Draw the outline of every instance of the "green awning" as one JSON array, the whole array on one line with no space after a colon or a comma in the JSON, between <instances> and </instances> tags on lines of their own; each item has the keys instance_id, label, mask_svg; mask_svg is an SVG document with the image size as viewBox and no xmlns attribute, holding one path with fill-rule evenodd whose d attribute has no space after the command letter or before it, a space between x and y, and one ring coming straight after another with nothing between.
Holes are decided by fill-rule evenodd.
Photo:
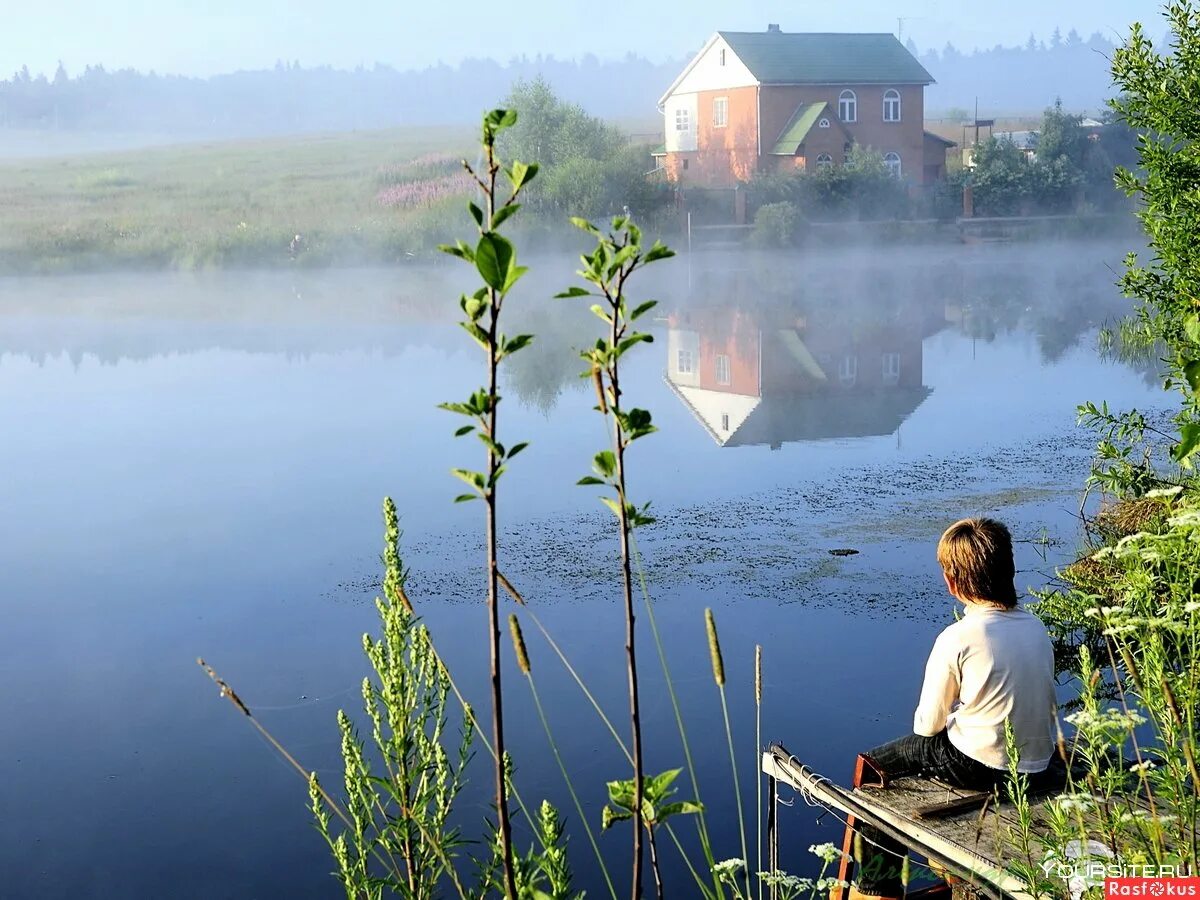
<instances>
[{"instance_id":1,"label":"green awning","mask_svg":"<svg viewBox=\"0 0 1200 900\"><path fill-rule=\"evenodd\" d=\"M809 132L828 107L828 102L816 102L802 105L798 108L780 134L773 148L770 152L774 155L793 156Z\"/></svg>"}]
</instances>

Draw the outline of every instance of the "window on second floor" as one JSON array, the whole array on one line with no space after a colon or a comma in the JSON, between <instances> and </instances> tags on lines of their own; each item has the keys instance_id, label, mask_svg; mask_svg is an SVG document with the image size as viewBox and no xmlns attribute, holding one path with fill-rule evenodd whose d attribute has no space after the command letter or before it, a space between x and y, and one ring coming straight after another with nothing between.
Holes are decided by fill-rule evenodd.
<instances>
[{"instance_id":1,"label":"window on second floor","mask_svg":"<svg viewBox=\"0 0 1200 900\"><path fill-rule=\"evenodd\" d=\"M731 376L730 357L727 355L720 354L715 357L715 375L717 384L724 386L730 385L731 381Z\"/></svg>"},{"instance_id":2,"label":"window on second floor","mask_svg":"<svg viewBox=\"0 0 1200 900\"><path fill-rule=\"evenodd\" d=\"M883 120L886 122L897 122L901 121L901 98L899 92L894 89L889 89L884 93L883 100Z\"/></svg>"},{"instance_id":3,"label":"window on second floor","mask_svg":"<svg viewBox=\"0 0 1200 900\"><path fill-rule=\"evenodd\" d=\"M838 372L839 381L844 385L851 386L855 384L857 376L857 364L858 360L856 355L846 355L839 361Z\"/></svg>"},{"instance_id":4,"label":"window on second floor","mask_svg":"<svg viewBox=\"0 0 1200 900\"><path fill-rule=\"evenodd\" d=\"M690 117L687 109L682 107L675 110L675 127L676 131L685 132L689 130L690 126Z\"/></svg>"},{"instance_id":5,"label":"window on second floor","mask_svg":"<svg viewBox=\"0 0 1200 900\"><path fill-rule=\"evenodd\" d=\"M719 97L714 99L713 104L713 126L716 128L722 128L727 126L728 120L728 99L725 97Z\"/></svg>"},{"instance_id":6,"label":"window on second floor","mask_svg":"<svg viewBox=\"0 0 1200 900\"><path fill-rule=\"evenodd\" d=\"M815 161L818 168L827 168L833 166L833 156L827 153L822 153L817 156Z\"/></svg>"},{"instance_id":7,"label":"window on second floor","mask_svg":"<svg viewBox=\"0 0 1200 900\"><path fill-rule=\"evenodd\" d=\"M900 353L884 353L882 356L882 377L884 385L897 385L900 375Z\"/></svg>"},{"instance_id":8,"label":"window on second floor","mask_svg":"<svg viewBox=\"0 0 1200 900\"><path fill-rule=\"evenodd\" d=\"M852 123L857 121L857 98L854 91L848 89L841 92L839 99L839 118L844 122L848 122Z\"/></svg>"},{"instance_id":9,"label":"window on second floor","mask_svg":"<svg viewBox=\"0 0 1200 900\"><path fill-rule=\"evenodd\" d=\"M679 348L677 352L676 367L677 374L695 374L695 359L691 350L684 348Z\"/></svg>"}]
</instances>

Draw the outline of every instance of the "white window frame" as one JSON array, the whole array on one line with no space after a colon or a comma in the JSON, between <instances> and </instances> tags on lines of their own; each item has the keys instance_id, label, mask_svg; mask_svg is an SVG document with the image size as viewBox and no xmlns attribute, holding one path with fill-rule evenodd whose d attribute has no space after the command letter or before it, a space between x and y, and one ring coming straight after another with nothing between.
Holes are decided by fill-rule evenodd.
<instances>
[{"instance_id":1,"label":"white window frame","mask_svg":"<svg viewBox=\"0 0 1200 900\"><path fill-rule=\"evenodd\" d=\"M686 132L690 131L690 118L689 111L685 106L676 107L675 114L675 130L678 132Z\"/></svg>"},{"instance_id":2,"label":"white window frame","mask_svg":"<svg viewBox=\"0 0 1200 900\"><path fill-rule=\"evenodd\" d=\"M857 95L853 90L847 89L840 92L838 104L839 116L842 122L853 123L857 122Z\"/></svg>"},{"instance_id":3,"label":"white window frame","mask_svg":"<svg viewBox=\"0 0 1200 900\"><path fill-rule=\"evenodd\" d=\"M902 110L901 105L901 94L895 89L888 89L883 96L883 122L896 123L901 121Z\"/></svg>"},{"instance_id":4,"label":"white window frame","mask_svg":"<svg viewBox=\"0 0 1200 900\"><path fill-rule=\"evenodd\" d=\"M725 128L728 123L728 97L716 97L713 101L713 128Z\"/></svg>"},{"instance_id":5,"label":"white window frame","mask_svg":"<svg viewBox=\"0 0 1200 900\"><path fill-rule=\"evenodd\" d=\"M726 66L726 48L721 48L719 51L719 66Z\"/></svg>"},{"instance_id":6,"label":"white window frame","mask_svg":"<svg viewBox=\"0 0 1200 900\"><path fill-rule=\"evenodd\" d=\"M850 386L854 385L857 379L857 367L858 359L856 355L852 354L847 354L840 359L838 366L838 377L840 382L844 385Z\"/></svg>"},{"instance_id":7,"label":"white window frame","mask_svg":"<svg viewBox=\"0 0 1200 900\"><path fill-rule=\"evenodd\" d=\"M677 348L676 365L676 373L680 375L691 375L695 374L695 356L689 348L683 347Z\"/></svg>"},{"instance_id":8,"label":"white window frame","mask_svg":"<svg viewBox=\"0 0 1200 900\"><path fill-rule=\"evenodd\" d=\"M825 153L816 155L815 164L817 168L828 168L833 166L833 158L831 154Z\"/></svg>"},{"instance_id":9,"label":"white window frame","mask_svg":"<svg viewBox=\"0 0 1200 900\"><path fill-rule=\"evenodd\" d=\"M892 176L898 180L902 177L902 163L900 155L894 151L890 151L884 155L884 163L889 170Z\"/></svg>"},{"instance_id":10,"label":"white window frame","mask_svg":"<svg viewBox=\"0 0 1200 900\"><path fill-rule=\"evenodd\" d=\"M827 129L831 127L831 121L826 117L822 117L818 122L818 128Z\"/></svg>"},{"instance_id":11,"label":"white window frame","mask_svg":"<svg viewBox=\"0 0 1200 900\"><path fill-rule=\"evenodd\" d=\"M901 358L899 353L890 352L888 353L883 353L881 358L882 368L882 378L885 385L894 385L898 384L900 376Z\"/></svg>"},{"instance_id":12,"label":"white window frame","mask_svg":"<svg viewBox=\"0 0 1200 900\"><path fill-rule=\"evenodd\" d=\"M723 354L717 354L715 357L715 376L717 385L726 386L731 385L731 367L730 356Z\"/></svg>"}]
</instances>

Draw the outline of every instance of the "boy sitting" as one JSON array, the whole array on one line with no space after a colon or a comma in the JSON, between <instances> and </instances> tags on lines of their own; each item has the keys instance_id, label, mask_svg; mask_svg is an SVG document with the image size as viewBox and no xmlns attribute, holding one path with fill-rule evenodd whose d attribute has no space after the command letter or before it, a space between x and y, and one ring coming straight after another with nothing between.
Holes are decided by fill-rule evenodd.
<instances>
[{"instance_id":1,"label":"boy sitting","mask_svg":"<svg viewBox=\"0 0 1200 900\"><path fill-rule=\"evenodd\" d=\"M1010 723L1018 750L1018 770L1028 774L1044 772L1053 756L1056 707L1053 648L1045 629L1036 617L1018 607L1014 584L1015 570L1010 532L1001 522L986 518L962 519L948 528L939 540L937 555L949 594L965 605L964 616L939 634L928 661L912 733L863 753L864 769L884 784L892 778L910 775L930 776L959 787L989 790L1005 779L1008 763L1004 723ZM895 886L866 875L868 859L860 859L863 871L850 897L889 896ZM882 843L872 829L859 829L870 845ZM863 857L878 856L869 845L862 850Z\"/></svg>"}]
</instances>

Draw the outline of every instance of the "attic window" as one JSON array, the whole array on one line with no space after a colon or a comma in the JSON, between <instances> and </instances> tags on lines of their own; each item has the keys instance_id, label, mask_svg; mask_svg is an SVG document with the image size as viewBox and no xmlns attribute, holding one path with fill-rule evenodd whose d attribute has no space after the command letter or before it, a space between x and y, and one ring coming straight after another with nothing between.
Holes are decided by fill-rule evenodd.
<instances>
[{"instance_id":1,"label":"attic window","mask_svg":"<svg viewBox=\"0 0 1200 900\"><path fill-rule=\"evenodd\" d=\"M719 52L719 66L726 66L726 48L721 48Z\"/></svg>"},{"instance_id":2,"label":"attic window","mask_svg":"<svg viewBox=\"0 0 1200 900\"><path fill-rule=\"evenodd\" d=\"M822 129L827 129L831 127L830 119L823 117L818 122L818 127Z\"/></svg>"}]
</instances>

